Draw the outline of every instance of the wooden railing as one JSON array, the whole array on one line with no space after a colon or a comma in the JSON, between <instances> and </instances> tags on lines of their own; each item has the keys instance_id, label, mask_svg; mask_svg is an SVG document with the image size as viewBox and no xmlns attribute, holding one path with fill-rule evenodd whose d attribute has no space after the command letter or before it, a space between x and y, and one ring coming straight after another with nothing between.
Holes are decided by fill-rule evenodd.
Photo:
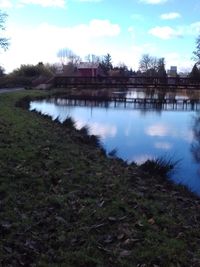
<instances>
[{"instance_id":1,"label":"wooden railing","mask_svg":"<svg viewBox=\"0 0 200 267\"><path fill-rule=\"evenodd\" d=\"M161 77L143 77L139 76L119 77L78 77L56 76L54 79L54 87L67 87L71 86L78 87L82 87L90 89L91 88L95 89L96 88L112 88L125 87L142 88L151 87L155 88L160 87L158 88L164 87L181 88L188 89L186 88L200 89L200 79L195 79L179 77L167 77L169 78Z\"/></svg>"}]
</instances>

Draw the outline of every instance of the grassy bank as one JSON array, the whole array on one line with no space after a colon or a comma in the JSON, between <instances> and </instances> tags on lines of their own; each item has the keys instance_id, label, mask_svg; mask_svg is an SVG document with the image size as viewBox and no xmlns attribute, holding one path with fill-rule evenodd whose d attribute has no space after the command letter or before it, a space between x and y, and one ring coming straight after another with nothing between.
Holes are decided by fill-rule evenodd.
<instances>
[{"instance_id":1,"label":"grassy bank","mask_svg":"<svg viewBox=\"0 0 200 267\"><path fill-rule=\"evenodd\" d=\"M53 122L48 118L14 105L18 100L27 95L34 97L45 93L31 91L0 95L0 225L0 256L1 266L10 266L109 267L139 267L200 266L200 199L194 196L183 188L171 184L161 177L142 172L139 168L133 165L127 166L123 161L106 157L102 150L94 146L92 141L76 130L68 123L62 125L57 122Z\"/></svg>"}]
</instances>

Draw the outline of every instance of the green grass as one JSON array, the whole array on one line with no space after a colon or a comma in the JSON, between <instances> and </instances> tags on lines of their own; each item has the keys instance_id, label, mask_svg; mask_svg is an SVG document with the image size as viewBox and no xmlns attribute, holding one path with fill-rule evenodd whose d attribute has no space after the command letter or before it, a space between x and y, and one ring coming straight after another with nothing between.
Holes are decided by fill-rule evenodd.
<instances>
[{"instance_id":1,"label":"green grass","mask_svg":"<svg viewBox=\"0 0 200 267\"><path fill-rule=\"evenodd\" d=\"M103 150L98 145L100 140L88 137L86 127L79 131L73 127L73 122L69 119L63 124L53 121L48 117L26 110L26 101L22 101L23 97L28 99L41 97L48 93L33 91L27 91L0 95L0 240L0 266L6 266L99 267L167 266L200 266L200 200L183 188L172 184L164 179L160 179L159 174L150 175L133 164L129 166L124 162L114 157L107 158Z\"/></svg>"}]
</instances>

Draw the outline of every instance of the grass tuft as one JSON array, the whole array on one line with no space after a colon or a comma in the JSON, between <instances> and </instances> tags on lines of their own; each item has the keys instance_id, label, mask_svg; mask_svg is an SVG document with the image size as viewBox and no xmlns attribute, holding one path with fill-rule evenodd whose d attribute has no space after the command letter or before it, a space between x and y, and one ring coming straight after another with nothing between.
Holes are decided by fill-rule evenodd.
<instances>
[{"instance_id":1,"label":"grass tuft","mask_svg":"<svg viewBox=\"0 0 200 267\"><path fill-rule=\"evenodd\" d=\"M167 177L170 173L174 169L176 165L177 167L178 161L173 161L172 159L168 159L161 157L162 158L151 159L147 160L147 161L140 165L140 168L144 171L150 173L148 174L163 176L163 177Z\"/></svg>"},{"instance_id":2,"label":"grass tuft","mask_svg":"<svg viewBox=\"0 0 200 267\"><path fill-rule=\"evenodd\" d=\"M75 124L76 124L74 120L70 117L68 117L64 120L66 121L63 121L62 125L71 129L74 129L75 128Z\"/></svg>"},{"instance_id":3,"label":"grass tuft","mask_svg":"<svg viewBox=\"0 0 200 267\"><path fill-rule=\"evenodd\" d=\"M15 106L18 107L25 109L29 109L30 108L30 104L31 98L32 97L26 96L20 99L16 102Z\"/></svg>"},{"instance_id":4,"label":"grass tuft","mask_svg":"<svg viewBox=\"0 0 200 267\"><path fill-rule=\"evenodd\" d=\"M117 154L118 152L117 148L114 148L114 149L109 152L108 151L108 156L111 158L118 158Z\"/></svg>"},{"instance_id":5,"label":"grass tuft","mask_svg":"<svg viewBox=\"0 0 200 267\"><path fill-rule=\"evenodd\" d=\"M100 148L101 148L102 144L101 146L101 141L100 136L95 135L91 135L90 134L89 139L91 143L92 144L97 147Z\"/></svg>"},{"instance_id":6,"label":"grass tuft","mask_svg":"<svg viewBox=\"0 0 200 267\"><path fill-rule=\"evenodd\" d=\"M84 126L79 130L82 135L87 136L90 134L90 130L89 126L86 125Z\"/></svg>"}]
</instances>

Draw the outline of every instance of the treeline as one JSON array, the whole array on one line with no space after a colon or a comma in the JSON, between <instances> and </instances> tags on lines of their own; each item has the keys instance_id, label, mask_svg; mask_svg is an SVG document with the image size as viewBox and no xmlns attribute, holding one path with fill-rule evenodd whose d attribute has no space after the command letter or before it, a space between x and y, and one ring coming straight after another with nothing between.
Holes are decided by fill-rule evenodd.
<instances>
[{"instance_id":1,"label":"treeline","mask_svg":"<svg viewBox=\"0 0 200 267\"><path fill-rule=\"evenodd\" d=\"M29 87L36 86L42 83L46 82L55 76L56 74L64 72L65 75L71 76L75 76L77 73L77 67L80 62L86 62L90 63L97 64L101 70L101 74L104 76L122 76L127 77L135 75L135 76L156 77L166 78L167 74L165 66L165 58L159 58L146 54L142 55L139 63L139 67L137 71L128 68L125 63L120 63L116 66L113 65L111 56L109 53L103 56L98 56L91 54L87 55L83 60L69 49L63 49L58 52L58 57L60 60L60 64L44 64L41 62L35 65L27 64L29 65L23 65L6 75L4 69L0 67L0 88L25 87ZM199 63L195 63L191 71L187 76L193 79L200 79L200 70L198 67Z\"/></svg>"},{"instance_id":2,"label":"treeline","mask_svg":"<svg viewBox=\"0 0 200 267\"><path fill-rule=\"evenodd\" d=\"M109 76L118 75L123 76L132 75L136 74L137 75L166 77L167 73L165 67L165 58L160 58L154 57L147 54L142 55L139 64L139 69L136 71L129 69L125 63L120 63L116 66L113 65L111 55L108 53L102 56L98 56L93 54L89 54L83 59L79 56L74 53L71 49L65 48L59 50L57 54L58 58L59 58L62 65L65 65L65 73L71 75L76 72L76 65L82 61L96 64L98 63L103 75Z\"/></svg>"},{"instance_id":3,"label":"treeline","mask_svg":"<svg viewBox=\"0 0 200 267\"><path fill-rule=\"evenodd\" d=\"M57 68L55 65L48 64L44 64L41 62L35 65L27 64L29 65L22 65L18 68L14 70L10 73L6 75L3 69L0 73L0 88L24 87L29 87L36 86L41 83L50 79L55 75Z\"/></svg>"}]
</instances>

